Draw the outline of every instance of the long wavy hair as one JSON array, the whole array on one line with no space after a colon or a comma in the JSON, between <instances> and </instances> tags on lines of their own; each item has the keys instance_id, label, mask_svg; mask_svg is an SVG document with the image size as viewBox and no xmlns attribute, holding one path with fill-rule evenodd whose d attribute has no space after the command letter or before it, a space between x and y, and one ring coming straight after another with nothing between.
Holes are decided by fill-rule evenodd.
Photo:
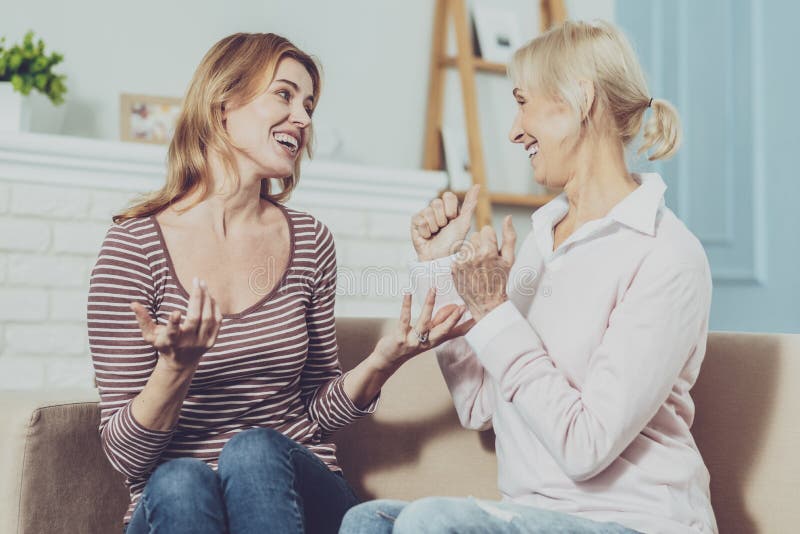
<instances>
[{"instance_id":1,"label":"long wavy hair","mask_svg":"<svg viewBox=\"0 0 800 534\"><path fill-rule=\"evenodd\" d=\"M234 156L235 146L224 126L224 109L232 102L249 102L262 93L273 79L278 65L284 58L291 58L304 65L312 80L315 107L321 90L320 70L314 58L299 49L286 38L270 33L237 33L224 38L211 47L197 68L184 98L183 105L168 152L166 184L160 189L144 195L134 201L132 205L113 217L115 223L128 219L153 215L196 190L202 191L197 201L181 210L186 211L210 195L212 185L209 170L209 152L218 153L225 168L239 185L240 178L237 173ZM295 162L292 176L285 177L267 177L262 180L261 196L281 203L286 201L297 184L300 176L300 157ZM312 155L313 131L309 125L308 142L305 149L308 156ZM273 179L280 185L279 190L273 191Z\"/></svg>"}]
</instances>

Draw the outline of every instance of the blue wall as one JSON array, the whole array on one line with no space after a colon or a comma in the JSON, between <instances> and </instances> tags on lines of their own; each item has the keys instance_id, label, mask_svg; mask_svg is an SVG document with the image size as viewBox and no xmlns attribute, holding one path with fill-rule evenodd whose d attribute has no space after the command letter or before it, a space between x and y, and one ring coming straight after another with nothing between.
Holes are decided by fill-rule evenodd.
<instances>
[{"instance_id":1,"label":"blue wall","mask_svg":"<svg viewBox=\"0 0 800 534\"><path fill-rule=\"evenodd\" d=\"M668 183L667 203L702 241L710 260L715 285L711 317L711 329L800 333L800 180L795 162L800 154L800 62L797 57L797 22L800 18L800 2L773 0L617 0L617 21L630 38L647 73L651 93L675 103L684 124L684 144L676 159L658 164L635 162L634 167L656 168Z\"/></svg>"}]
</instances>

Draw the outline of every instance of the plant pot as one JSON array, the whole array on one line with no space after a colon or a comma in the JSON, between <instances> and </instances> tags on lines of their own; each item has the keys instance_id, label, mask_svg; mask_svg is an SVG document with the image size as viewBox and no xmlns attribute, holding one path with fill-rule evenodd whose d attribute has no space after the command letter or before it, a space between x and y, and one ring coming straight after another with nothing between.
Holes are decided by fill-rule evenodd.
<instances>
[{"instance_id":1,"label":"plant pot","mask_svg":"<svg viewBox=\"0 0 800 534\"><path fill-rule=\"evenodd\" d=\"M29 97L30 120L28 131L37 133L52 134L61 134L69 102L56 106L43 94L37 91L32 91Z\"/></svg>"},{"instance_id":2,"label":"plant pot","mask_svg":"<svg viewBox=\"0 0 800 534\"><path fill-rule=\"evenodd\" d=\"M0 131L22 132L26 132L30 131L30 122L31 118L30 107L30 98L14 90L11 82L0 82Z\"/></svg>"}]
</instances>

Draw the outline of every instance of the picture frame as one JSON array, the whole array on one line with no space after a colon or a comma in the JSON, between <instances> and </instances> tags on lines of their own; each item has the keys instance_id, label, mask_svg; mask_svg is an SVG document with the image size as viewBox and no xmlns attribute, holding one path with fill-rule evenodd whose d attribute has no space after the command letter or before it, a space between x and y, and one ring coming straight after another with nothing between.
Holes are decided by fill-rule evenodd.
<instances>
[{"instance_id":1,"label":"picture frame","mask_svg":"<svg viewBox=\"0 0 800 534\"><path fill-rule=\"evenodd\" d=\"M521 31L517 16L513 11L485 2L476 2L472 9L473 19L475 26L475 30L481 57L487 61L506 64L510 61L513 54L522 44Z\"/></svg>"},{"instance_id":2,"label":"picture frame","mask_svg":"<svg viewBox=\"0 0 800 534\"><path fill-rule=\"evenodd\" d=\"M156 144L168 144L172 137L182 106L182 98L122 93L120 97L120 140L128 142L138 142Z\"/></svg>"},{"instance_id":3,"label":"picture frame","mask_svg":"<svg viewBox=\"0 0 800 534\"><path fill-rule=\"evenodd\" d=\"M466 136L465 132L461 129L450 126L443 126L441 130L442 144L444 155L446 171L449 179L449 188L454 191L465 191L472 186L472 176L470 170L470 162Z\"/></svg>"}]
</instances>

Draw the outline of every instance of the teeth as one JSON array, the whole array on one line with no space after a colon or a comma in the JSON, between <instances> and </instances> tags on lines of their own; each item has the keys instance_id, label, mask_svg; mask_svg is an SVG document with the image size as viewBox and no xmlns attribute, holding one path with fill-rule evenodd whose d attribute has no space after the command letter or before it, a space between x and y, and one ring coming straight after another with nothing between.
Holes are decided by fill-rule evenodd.
<instances>
[{"instance_id":1,"label":"teeth","mask_svg":"<svg viewBox=\"0 0 800 534\"><path fill-rule=\"evenodd\" d=\"M538 152L539 151L539 147L538 142L534 142L527 150L528 155L529 153L529 157L531 157L535 156Z\"/></svg>"},{"instance_id":2,"label":"teeth","mask_svg":"<svg viewBox=\"0 0 800 534\"><path fill-rule=\"evenodd\" d=\"M290 145L293 151L297 150L298 146L298 142L297 139L290 135L282 133L277 133L273 135L278 142L286 143Z\"/></svg>"}]
</instances>

